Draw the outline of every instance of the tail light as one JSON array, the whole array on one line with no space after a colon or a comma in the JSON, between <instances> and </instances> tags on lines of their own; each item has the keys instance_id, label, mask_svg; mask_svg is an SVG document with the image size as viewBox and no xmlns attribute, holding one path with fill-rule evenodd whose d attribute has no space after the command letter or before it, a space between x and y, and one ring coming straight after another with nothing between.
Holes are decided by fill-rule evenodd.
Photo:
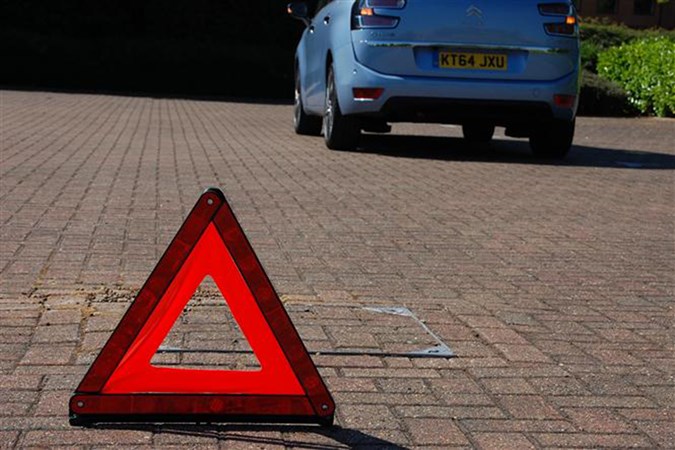
<instances>
[{"instance_id":1,"label":"tail light","mask_svg":"<svg viewBox=\"0 0 675 450\"><path fill-rule=\"evenodd\" d=\"M570 23L567 21L563 23L546 23L544 26L547 33L551 35L570 36L577 36L577 30L576 21ZM570 18L574 19L573 17Z\"/></svg>"},{"instance_id":2,"label":"tail light","mask_svg":"<svg viewBox=\"0 0 675 450\"><path fill-rule=\"evenodd\" d=\"M557 94L553 96L555 105L561 108L565 108L569 109L573 108L576 100L576 96L572 95Z\"/></svg>"},{"instance_id":3,"label":"tail light","mask_svg":"<svg viewBox=\"0 0 675 450\"><path fill-rule=\"evenodd\" d=\"M353 96L355 101L372 101L377 100L381 96L384 91L384 88L353 88Z\"/></svg>"},{"instance_id":4,"label":"tail light","mask_svg":"<svg viewBox=\"0 0 675 450\"><path fill-rule=\"evenodd\" d=\"M540 14L544 16L564 18L564 22L553 22L545 23L544 26L546 33L550 35L561 36L576 37L578 34L577 19L576 12L573 5L570 3L544 3L538 5Z\"/></svg>"},{"instance_id":5,"label":"tail light","mask_svg":"<svg viewBox=\"0 0 675 450\"><path fill-rule=\"evenodd\" d=\"M406 0L359 0L354 4L352 16L352 29L381 28L395 28L398 24L401 18L390 15L391 13L404 8L406 4Z\"/></svg>"}]
</instances>

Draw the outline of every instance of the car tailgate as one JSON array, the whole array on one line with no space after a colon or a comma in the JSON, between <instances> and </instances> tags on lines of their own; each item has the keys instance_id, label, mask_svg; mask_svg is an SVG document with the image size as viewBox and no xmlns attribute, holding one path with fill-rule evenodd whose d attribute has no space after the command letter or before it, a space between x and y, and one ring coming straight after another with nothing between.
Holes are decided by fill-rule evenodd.
<instances>
[{"instance_id":1,"label":"car tailgate","mask_svg":"<svg viewBox=\"0 0 675 450\"><path fill-rule=\"evenodd\" d=\"M400 18L396 28L368 28L352 30L352 40L357 60L366 66L384 74L407 76L515 80L551 80L560 78L572 72L578 62L578 42L576 37L556 36L546 34L544 23L565 21L565 17L544 16L539 12L537 0L481 1L474 3L456 0L408 0L402 9L374 9L375 13ZM458 67L459 58L472 58L474 63L468 67ZM503 63L501 68L494 61Z\"/></svg>"}]
</instances>

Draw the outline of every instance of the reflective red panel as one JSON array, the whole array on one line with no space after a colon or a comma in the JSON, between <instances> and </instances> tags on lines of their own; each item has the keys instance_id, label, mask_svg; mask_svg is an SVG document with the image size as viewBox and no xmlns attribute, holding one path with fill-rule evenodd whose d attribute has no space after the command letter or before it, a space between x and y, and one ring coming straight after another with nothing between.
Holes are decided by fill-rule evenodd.
<instances>
[{"instance_id":1,"label":"reflective red panel","mask_svg":"<svg viewBox=\"0 0 675 450\"><path fill-rule=\"evenodd\" d=\"M307 351L222 193L214 188L204 193L79 386L70 403L71 423L78 424L102 421L152 421L253 420L258 417L266 421L294 421L332 423L334 403ZM260 370L251 371L186 369L153 366L150 361L197 288L207 275L212 277L260 363Z\"/></svg>"}]
</instances>

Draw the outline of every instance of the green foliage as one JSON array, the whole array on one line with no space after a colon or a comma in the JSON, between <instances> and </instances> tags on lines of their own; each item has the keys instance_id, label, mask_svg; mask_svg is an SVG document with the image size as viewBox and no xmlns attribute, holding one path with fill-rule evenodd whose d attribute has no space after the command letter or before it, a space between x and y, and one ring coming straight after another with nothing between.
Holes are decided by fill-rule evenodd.
<instances>
[{"instance_id":1,"label":"green foliage","mask_svg":"<svg viewBox=\"0 0 675 450\"><path fill-rule=\"evenodd\" d=\"M599 53L606 49L628 43L638 39L657 37L664 36L675 39L675 31L669 31L661 29L651 29L643 30L633 29L626 26L604 21L601 19L583 19L580 26L582 68L595 72Z\"/></svg>"},{"instance_id":2,"label":"green foliage","mask_svg":"<svg viewBox=\"0 0 675 450\"><path fill-rule=\"evenodd\" d=\"M675 115L675 38L661 37L643 39L611 48L599 54L598 65L598 72L600 76L618 83L628 94L629 100L643 113L654 113L660 116Z\"/></svg>"},{"instance_id":3,"label":"green foliage","mask_svg":"<svg viewBox=\"0 0 675 450\"><path fill-rule=\"evenodd\" d=\"M581 58L582 68L593 72L597 72L596 68L598 55L603 49L597 43L590 41L582 41L580 47L580 54Z\"/></svg>"}]
</instances>

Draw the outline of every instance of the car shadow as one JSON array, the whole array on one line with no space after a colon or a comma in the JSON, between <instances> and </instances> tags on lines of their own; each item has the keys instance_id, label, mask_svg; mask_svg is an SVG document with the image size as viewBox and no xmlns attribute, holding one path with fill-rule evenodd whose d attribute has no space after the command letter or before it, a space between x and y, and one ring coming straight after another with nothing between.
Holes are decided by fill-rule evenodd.
<instances>
[{"instance_id":1,"label":"car shadow","mask_svg":"<svg viewBox=\"0 0 675 450\"><path fill-rule=\"evenodd\" d=\"M471 144L461 138L437 136L363 134L358 151L362 153L371 153L394 157L451 161L461 161L547 165L631 169L675 169L675 155L622 149L592 147L574 144L565 160L549 160L536 157L531 154L527 140L495 139L488 144Z\"/></svg>"},{"instance_id":2,"label":"car shadow","mask_svg":"<svg viewBox=\"0 0 675 450\"><path fill-rule=\"evenodd\" d=\"M407 448L378 437L373 436L354 429L344 428L337 425L328 427L319 426L297 425L235 424L151 424L138 423L118 424L110 424L103 423L90 426L92 428L104 430L132 430L152 432L158 434L170 434L176 436L176 442L181 443L180 436L238 442L252 446L274 445L315 450L333 450L342 449L346 446L350 448L356 447L371 448L405 449ZM287 436L279 436L275 433L287 433Z\"/></svg>"}]
</instances>

